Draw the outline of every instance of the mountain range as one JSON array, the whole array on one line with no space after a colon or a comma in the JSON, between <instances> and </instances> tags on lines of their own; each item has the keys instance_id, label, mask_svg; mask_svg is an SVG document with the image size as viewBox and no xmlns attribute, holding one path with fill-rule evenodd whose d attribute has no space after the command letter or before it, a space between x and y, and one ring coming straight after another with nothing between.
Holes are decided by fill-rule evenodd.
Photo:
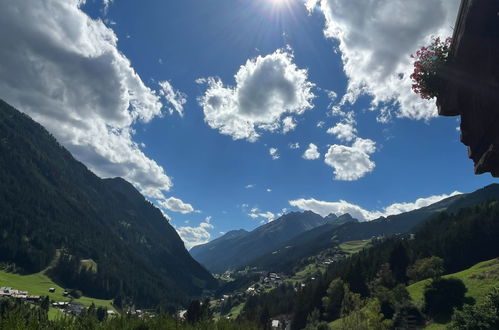
<instances>
[{"instance_id":1,"label":"mountain range","mask_svg":"<svg viewBox=\"0 0 499 330\"><path fill-rule=\"evenodd\" d=\"M227 270L237 268L246 264L258 257L273 251L281 246L285 242L301 234L318 227L325 226L333 228L349 222L354 222L358 221L347 215L336 217L333 213L325 218L310 211L303 212L293 212L286 214L271 222L261 226L250 232L243 230L231 231L220 237L208 243L193 247L190 251L191 255L209 270L215 273L222 273Z\"/></svg>"},{"instance_id":2,"label":"mountain range","mask_svg":"<svg viewBox=\"0 0 499 330\"><path fill-rule=\"evenodd\" d=\"M461 209L479 204L486 201L499 199L499 184L493 184L471 193L456 195L422 208L396 215L376 219L371 221L359 222L348 214L338 217L332 214L324 218L310 211L290 213L270 223L257 228L251 232L239 231L235 237L233 231L209 243L192 248L190 252L192 256L211 271L217 273L232 269L248 266L270 271L292 272L303 258L316 255L322 251L337 246L343 242L357 240L369 239L373 237L395 235L412 231L428 219L442 212L455 213ZM287 228L299 227L294 232ZM272 228L279 228L278 233Z\"/></svg>"}]
</instances>

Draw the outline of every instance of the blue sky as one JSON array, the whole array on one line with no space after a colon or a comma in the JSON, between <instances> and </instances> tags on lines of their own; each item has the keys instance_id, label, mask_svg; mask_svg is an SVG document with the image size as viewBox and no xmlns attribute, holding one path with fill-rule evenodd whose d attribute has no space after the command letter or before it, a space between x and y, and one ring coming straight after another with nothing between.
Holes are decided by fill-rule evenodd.
<instances>
[{"instance_id":1,"label":"blue sky","mask_svg":"<svg viewBox=\"0 0 499 330\"><path fill-rule=\"evenodd\" d=\"M459 141L458 118L437 118L434 102L424 102L410 91L410 55L432 35L450 35L458 6L445 0L428 0L410 4L401 0L340 1L262 0L103 1L51 0L44 5L4 0L1 5L9 19L3 20L5 27L21 31L13 49L0 51L0 73L20 67L16 74L27 77L22 82L6 79L0 85L0 96L45 125L77 158L102 177L124 176L162 209L190 247L217 237L231 229L251 229L288 211L309 209L323 214L349 212L365 220L426 205L457 191L469 192L495 181L489 175L475 176L464 146ZM13 37L0 32L0 40L6 45ZM45 88L41 76L56 82Z\"/></svg>"}]
</instances>

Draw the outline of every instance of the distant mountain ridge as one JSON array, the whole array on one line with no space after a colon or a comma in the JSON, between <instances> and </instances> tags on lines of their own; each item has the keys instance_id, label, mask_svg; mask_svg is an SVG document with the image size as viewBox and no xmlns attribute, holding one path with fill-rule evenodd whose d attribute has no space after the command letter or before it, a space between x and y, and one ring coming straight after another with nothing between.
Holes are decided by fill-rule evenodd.
<instances>
[{"instance_id":1,"label":"distant mountain ridge","mask_svg":"<svg viewBox=\"0 0 499 330\"><path fill-rule=\"evenodd\" d=\"M336 226L353 221L357 221L349 215L338 217L333 215L325 218L310 211L303 212L293 212L286 214L275 220L259 227L250 232L242 230L229 232L222 236L208 243L193 247L190 251L191 255L208 269L215 273L221 273L229 269L237 268L262 255L271 252L281 244L303 233L323 225L329 221L331 226Z\"/></svg>"},{"instance_id":2,"label":"distant mountain ridge","mask_svg":"<svg viewBox=\"0 0 499 330\"><path fill-rule=\"evenodd\" d=\"M203 267L190 256L176 231L163 216L161 212L148 201L128 182L120 178L100 179L79 162L42 127L27 116L0 100L0 238L0 265L26 273L37 272L45 268L59 251L61 256L49 275L61 285L82 290L88 296L107 299L119 297L135 302L137 306L153 306L164 300L171 305L184 303L192 296L200 295L202 291L216 286L216 281ZM90 259L97 265L95 271L82 268L80 262Z\"/></svg>"},{"instance_id":3,"label":"distant mountain ridge","mask_svg":"<svg viewBox=\"0 0 499 330\"><path fill-rule=\"evenodd\" d=\"M292 271L301 259L318 254L322 251L347 241L367 239L378 236L387 236L411 232L430 218L442 212L455 213L464 208L471 207L490 200L499 200L499 184L493 184L467 194L455 195L425 207L401 214L383 217L370 221L356 223L352 222L337 226L323 225L301 234L290 240L285 242L274 251L261 256L251 261L246 265L274 271Z\"/></svg>"},{"instance_id":4,"label":"distant mountain ridge","mask_svg":"<svg viewBox=\"0 0 499 330\"><path fill-rule=\"evenodd\" d=\"M400 214L376 219L371 221L359 222L348 214L338 216L331 214L323 218L309 210L303 213L295 212L285 215L275 221L257 228L251 232L239 231L235 233L231 232L209 243L192 248L190 252L192 256L211 271L217 273L230 269L235 269L247 266L255 267L270 271L291 271L301 259L318 254L322 251L333 247L345 241L367 239L378 236L387 236L409 232L429 218L444 211L454 213L463 208L473 206L492 199L499 199L499 185L493 184L471 193L452 196L425 207ZM284 228L297 226L292 232ZM306 228L299 225L308 224Z\"/></svg>"}]
</instances>

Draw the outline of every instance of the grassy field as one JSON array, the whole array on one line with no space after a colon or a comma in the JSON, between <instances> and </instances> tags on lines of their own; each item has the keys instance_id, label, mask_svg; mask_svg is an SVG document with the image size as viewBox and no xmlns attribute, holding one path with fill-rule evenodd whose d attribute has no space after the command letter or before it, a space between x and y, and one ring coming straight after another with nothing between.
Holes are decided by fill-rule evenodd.
<instances>
[{"instance_id":1,"label":"grassy field","mask_svg":"<svg viewBox=\"0 0 499 330\"><path fill-rule=\"evenodd\" d=\"M478 302L493 288L499 286L499 258L479 263L463 271L443 276L445 278L457 278L463 281L468 290L466 294L467 297L471 297ZM421 306L423 303L423 294L425 285L431 280L423 280L407 287L409 294L416 305ZM446 329L446 324L440 324L436 323L425 328L434 330L439 329Z\"/></svg>"},{"instance_id":2,"label":"grassy field","mask_svg":"<svg viewBox=\"0 0 499 330\"><path fill-rule=\"evenodd\" d=\"M493 259L479 263L463 271L443 276L445 278L454 277L462 280L466 286L468 290L466 295L472 297L478 301L484 297L493 287L499 286L499 259ZM419 282L418 282L411 285L407 288L411 297L415 303L421 306L423 298L423 294L424 286L431 280L424 280Z\"/></svg>"},{"instance_id":3,"label":"grassy field","mask_svg":"<svg viewBox=\"0 0 499 330\"><path fill-rule=\"evenodd\" d=\"M242 310L245 304L246 303L241 303L241 304L234 306L231 310L226 316L232 319L236 319L238 317Z\"/></svg>"},{"instance_id":4,"label":"grassy field","mask_svg":"<svg viewBox=\"0 0 499 330\"><path fill-rule=\"evenodd\" d=\"M30 295L49 296L50 299L56 301L69 301L70 297L63 296L64 289L56 284L45 275L42 272L28 275L22 275L4 272L5 271L0 271L0 287L11 287L19 290L28 291ZM85 306L89 306L93 303L97 306L102 306L115 311L111 304L111 300L102 300L83 296L78 299L73 299L73 301L79 302ZM57 290L53 293L48 292L49 288L54 288Z\"/></svg>"},{"instance_id":5,"label":"grassy field","mask_svg":"<svg viewBox=\"0 0 499 330\"><path fill-rule=\"evenodd\" d=\"M313 263L306 266L295 274L294 278L301 280L305 279L319 272L322 273L326 270L326 266L321 264L315 263Z\"/></svg>"},{"instance_id":6,"label":"grassy field","mask_svg":"<svg viewBox=\"0 0 499 330\"><path fill-rule=\"evenodd\" d=\"M356 241L351 241L343 243L339 245L339 248L343 251L350 254L354 254L358 252L367 247L370 242L370 240L354 240Z\"/></svg>"}]
</instances>

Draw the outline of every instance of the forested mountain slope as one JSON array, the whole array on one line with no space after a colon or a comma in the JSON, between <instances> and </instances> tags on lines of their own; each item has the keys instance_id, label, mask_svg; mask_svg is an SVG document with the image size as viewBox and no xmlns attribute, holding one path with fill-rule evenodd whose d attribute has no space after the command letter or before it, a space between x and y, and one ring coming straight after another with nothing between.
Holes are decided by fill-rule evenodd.
<instances>
[{"instance_id":1,"label":"forested mountain slope","mask_svg":"<svg viewBox=\"0 0 499 330\"><path fill-rule=\"evenodd\" d=\"M0 263L12 270L27 273L37 272L48 266L58 251L60 256L49 274L63 286L78 288L88 295L101 298L112 298L117 296L132 299L139 305L150 305L165 301L169 304L182 303L188 296L200 294L203 289L213 287L215 282L211 275L189 255L178 235L159 210L146 200L131 184L120 178L102 180L91 172L65 149L40 125L4 102L0 101ZM91 260L97 267L85 267L81 260Z\"/></svg>"}]
</instances>

